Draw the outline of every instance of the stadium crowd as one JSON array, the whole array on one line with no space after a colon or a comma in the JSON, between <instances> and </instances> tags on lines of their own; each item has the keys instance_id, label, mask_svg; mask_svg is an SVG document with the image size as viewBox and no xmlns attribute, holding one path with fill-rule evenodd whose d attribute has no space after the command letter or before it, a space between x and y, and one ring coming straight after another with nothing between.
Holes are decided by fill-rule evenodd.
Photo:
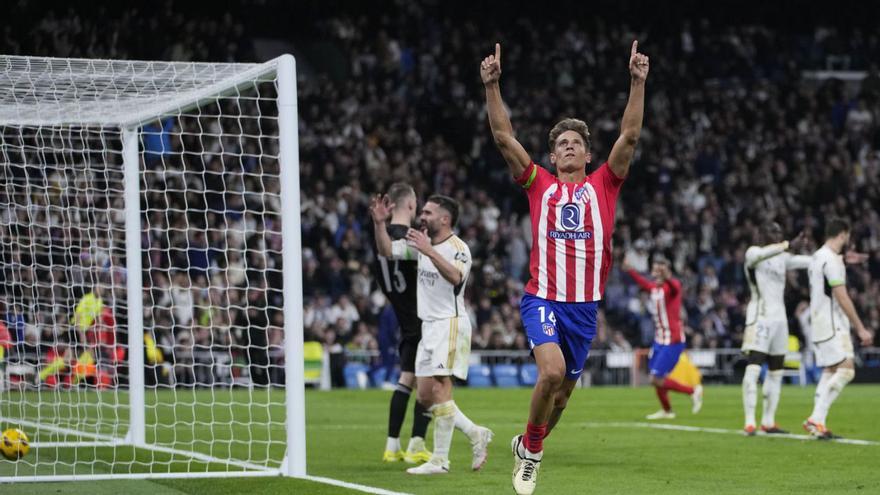
<instances>
[{"instance_id":1,"label":"stadium crowd","mask_svg":"<svg viewBox=\"0 0 880 495\"><path fill-rule=\"evenodd\" d=\"M804 230L811 250L819 245L823 219L837 214L853 221L853 247L872 256L866 265L851 267L849 275L855 302L869 329L880 330L880 76L871 61L880 60L880 36L859 26L785 30L761 24L695 17L626 28L597 14L582 23L551 15L547 23L531 23L527 14L469 15L444 9L441 3L396 1L381 12L354 6L351 14L325 12L311 22L313 32L344 65L344 78L314 70L299 81L305 338L369 351L378 348L378 320L385 303L368 268L375 255L367 206L369 196L400 180L412 184L422 200L432 193L451 195L463 205L458 230L476 260L466 291L475 326L473 349L526 349L517 308L528 273L529 236L527 206L490 138L477 67L482 53L498 39L506 50L502 87L518 137L538 162L548 166L546 132L560 117L577 115L590 125L595 166L608 155L625 104L627 47L635 36L654 61L641 142L618 207L615 253L643 273L656 252L669 257L685 288L686 330L691 347L736 346L741 338L748 292L742 265L745 249L757 240L758 226L775 218L790 237ZM277 192L248 173L255 164L213 162L196 168L207 194L164 194L171 187L155 173L146 185L157 192L146 219L152 230L144 235L145 284L150 286L148 327L177 363L192 359L192 349L233 346L230 360L269 362L247 354L248 343L280 345L280 245ZM220 16L204 11L194 17L177 15L170 0L154 8L104 10L100 26L73 10L40 12L22 2L12 9L20 21L4 27L3 53L52 56L225 61L253 61L255 38L269 35L238 6ZM650 345L653 330L645 295L616 267L608 284L596 349ZM795 331L808 296L805 275L792 273L786 298ZM104 261L81 253L98 248L81 243L83 249L54 263L69 277L74 265L99 268ZM804 72L828 68L869 71L860 83L805 76ZM177 224L167 209L183 211L198 203L202 220ZM230 240L225 231L231 220L250 226L251 237ZM19 305L7 304L7 326L29 317ZM262 196L259 209L244 209L246 190ZM8 272L3 282L10 300L11 287L26 280ZM73 313L74 296L55 296L69 306L52 310ZM178 380L200 381L190 375L187 366L178 369Z\"/></svg>"}]
</instances>

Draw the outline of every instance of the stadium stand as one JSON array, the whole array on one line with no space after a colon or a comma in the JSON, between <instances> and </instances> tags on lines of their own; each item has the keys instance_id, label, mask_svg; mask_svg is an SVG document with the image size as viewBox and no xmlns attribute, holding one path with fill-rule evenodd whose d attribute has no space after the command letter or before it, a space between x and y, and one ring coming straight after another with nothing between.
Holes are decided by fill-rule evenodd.
<instances>
[{"instance_id":1,"label":"stadium stand","mask_svg":"<svg viewBox=\"0 0 880 495\"><path fill-rule=\"evenodd\" d=\"M853 16L806 30L770 17L765 24L737 17L693 18L678 32L663 31L663 15L685 15L688 1L655 15L651 24L607 27L602 16L633 9L631 1L603 4L580 24L563 19L532 26L525 12L463 18L442 2L395 2L381 15L355 3L342 15L308 1L309 19L291 21L303 30L291 36L281 20L258 18L248 9L273 3L255 0L231 7L224 15L194 9L181 16L172 2L134 2L135 7L88 6L48 8L25 2L8 5L0 46L3 53L67 57L239 61L257 60L260 39L282 39L301 49L300 114L306 339L360 351L376 350L376 321L383 304L367 268L374 254L367 211L368 196L400 179L412 183L421 199L434 192L450 195L463 202L459 233L472 249L475 264L466 292L475 325L473 349L527 349L517 310L528 267L527 205L490 140L477 73L479 57L502 32L515 33L506 47L505 95L519 136L538 162L548 165L545 135L557 118L577 114L591 125L595 157L605 157L616 133L628 74L620 61L634 35L654 62L642 140L619 206L615 244L618 257L626 253L643 272L652 252L666 253L684 284L688 346L698 348L736 347L741 339L747 290L741 265L746 247L755 240L759 223L774 217L790 236L803 229L815 248L823 219L835 214L852 218L855 247L874 254L866 265L851 268L856 304L869 328L880 329L880 86L878 34ZM265 203L265 215L240 216L241 202L261 200L234 192L243 172L220 163L207 163L204 178L228 193L194 198L218 213L201 218L208 237L172 229L161 214L151 221L157 231L174 233L148 241L149 266L167 268L173 276L153 275L154 304L147 326L155 329L158 348L195 345L193 359L211 361L206 332L222 336L232 346L248 341L248 321L232 300L247 300L261 311L280 294L280 280L269 276L258 255L232 260L218 255L228 242L250 243L250 239L228 239L222 228L230 218L267 232L268 242L281 243L274 214L281 205ZM51 252L69 268L54 275L75 289L55 297L72 305L51 309L69 317L75 302L91 285L115 281L105 266L120 266L121 246L93 245L60 229L46 234L54 243L75 248ZM615 267L606 290L604 324L593 346L608 350L615 330L636 347L649 344L652 330L644 296ZM0 273L0 292L26 304L0 305L17 352L46 353L35 343L52 341L52 329L27 311L42 300L31 288L38 270ZM4 209L0 225L4 266L33 264L16 249L28 211ZM191 332L178 332L167 301L192 319L197 308L221 308L220 325ZM223 292L186 298L173 273L198 271L220 281ZM805 277L791 277L786 298L791 314L808 295ZM187 196L168 193L145 198L150 208L186 208ZM827 68L865 73L857 83L822 75ZM265 324L270 349L280 341L280 325ZM125 325L124 300L109 302L121 327ZM492 378L472 372L474 383L492 384ZM346 379L368 371L347 365ZM0 190L2 204L15 190ZM245 189L265 187L245 180ZM170 248L189 243L189 252ZM240 287L260 287L251 295ZM264 321L277 322L270 310ZM86 17L80 9L97 9Z\"/></svg>"}]
</instances>

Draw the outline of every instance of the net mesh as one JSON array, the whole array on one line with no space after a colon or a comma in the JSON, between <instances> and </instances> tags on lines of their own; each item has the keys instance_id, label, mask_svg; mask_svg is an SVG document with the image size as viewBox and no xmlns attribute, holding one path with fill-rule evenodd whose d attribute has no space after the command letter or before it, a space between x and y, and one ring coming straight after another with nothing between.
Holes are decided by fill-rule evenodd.
<instances>
[{"instance_id":1,"label":"net mesh","mask_svg":"<svg viewBox=\"0 0 880 495\"><path fill-rule=\"evenodd\" d=\"M21 461L0 465L0 476L221 471L278 467L284 454L284 421L281 244L277 82L273 71L257 65L95 61L0 57L0 157L0 314L10 337L0 342L4 350L0 406L0 427L19 427L30 435L35 448ZM139 122L141 248L143 315L128 314L123 150L120 123ZM143 320L147 449L122 445L130 426L128 327L130 318Z\"/></svg>"}]
</instances>

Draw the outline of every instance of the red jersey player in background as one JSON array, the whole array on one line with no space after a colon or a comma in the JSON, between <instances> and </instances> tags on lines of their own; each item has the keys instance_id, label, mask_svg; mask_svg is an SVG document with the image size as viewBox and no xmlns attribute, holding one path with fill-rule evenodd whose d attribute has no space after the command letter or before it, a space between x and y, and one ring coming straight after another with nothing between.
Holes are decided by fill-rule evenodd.
<instances>
[{"instance_id":1,"label":"red jersey player in background","mask_svg":"<svg viewBox=\"0 0 880 495\"><path fill-rule=\"evenodd\" d=\"M691 396L693 404L692 413L698 413L702 406L702 386L691 387L667 377L677 364L685 346L685 335L683 331L681 319L682 285L680 281L672 276L669 260L655 256L652 265L651 272L652 280L642 276L624 261L622 268L630 275L643 290L650 293L650 311L653 316L655 328L655 337L649 360L650 376L663 409L647 416L647 419L675 419L675 414L672 410L668 395L669 390L687 394Z\"/></svg>"},{"instance_id":2,"label":"red jersey player in background","mask_svg":"<svg viewBox=\"0 0 880 495\"><path fill-rule=\"evenodd\" d=\"M513 486L517 494L533 494L543 451L543 441L558 421L583 370L596 329L596 315L612 260L611 245L617 196L629 169L642 128L645 82L649 69L648 57L638 52L635 40L629 57L630 95L622 118L620 135L612 147L608 160L588 176L585 168L591 160L589 129L583 121L571 118L560 120L549 133L550 162L557 169L557 177L534 162L516 138L500 93L501 55L500 43L495 45L495 53L482 60L480 70L486 93L488 118L494 139L516 182L522 186L529 200L532 230L529 282L520 306L521 317L538 369L538 379L533 392L525 434L515 436L512 441L514 460Z\"/></svg>"}]
</instances>

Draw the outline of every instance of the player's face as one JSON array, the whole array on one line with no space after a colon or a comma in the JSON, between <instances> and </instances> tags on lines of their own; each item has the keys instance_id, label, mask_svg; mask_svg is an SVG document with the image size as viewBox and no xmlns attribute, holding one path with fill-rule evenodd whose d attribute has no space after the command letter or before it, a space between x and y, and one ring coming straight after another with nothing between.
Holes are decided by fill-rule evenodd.
<instances>
[{"instance_id":1,"label":"player's face","mask_svg":"<svg viewBox=\"0 0 880 495\"><path fill-rule=\"evenodd\" d=\"M407 213L408 213L410 224L412 221L416 216L417 204L415 196L406 196L405 200L404 200Z\"/></svg>"},{"instance_id":2,"label":"player's face","mask_svg":"<svg viewBox=\"0 0 880 495\"><path fill-rule=\"evenodd\" d=\"M774 222L767 227L766 235L767 237L766 242L771 243L775 243L782 242L784 238L783 232L781 226L775 222Z\"/></svg>"},{"instance_id":3,"label":"player's face","mask_svg":"<svg viewBox=\"0 0 880 495\"><path fill-rule=\"evenodd\" d=\"M668 276L667 272L668 268L666 264L660 263L653 263L652 265L651 274L654 279L659 282L665 281Z\"/></svg>"},{"instance_id":4,"label":"player's face","mask_svg":"<svg viewBox=\"0 0 880 495\"><path fill-rule=\"evenodd\" d=\"M555 165L558 170L568 172L575 171L585 168L590 159L590 154L587 150L583 137L578 133L572 130L569 130L562 133L556 140L555 146L550 155L551 163Z\"/></svg>"},{"instance_id":5,"label":"player's face","mask_svg":"<svg viewBox=\"0 0 880 495\"><path fill-rule=\"evenodd\" d=\"M442 219L445 211L436 204L432 202L427 202L422 209L420 217L420 228L427 231L428 236L433 237L439 231L442 224Z\"/></svg>"}]
</instances>

